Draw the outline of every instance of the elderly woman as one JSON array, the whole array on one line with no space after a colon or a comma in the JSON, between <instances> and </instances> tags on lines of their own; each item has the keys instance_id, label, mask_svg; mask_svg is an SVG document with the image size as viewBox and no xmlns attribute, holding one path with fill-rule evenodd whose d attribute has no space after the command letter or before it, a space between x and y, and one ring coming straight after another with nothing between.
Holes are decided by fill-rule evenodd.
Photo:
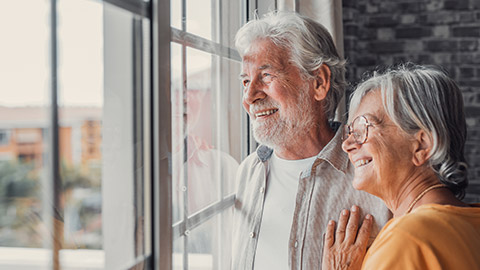
<instances>
[{"instance_id":1,"label":"elderly woman","mask_svg":"<svg viewBox=\"0 0 480 270\"><path fill-rule=\"evenodd\" d=\"M404 65L372 77L358 86L352 97L349 115L350 124L346 125L343 146L355 168L354 188L368 192L382 199L395 216L385 226L365 254L372 216L367 215L358 231L360 209L354 205L350 211L342 210L336 228L334 220L329 222L325 236L323 263L323 269L429 269L480 269L480 204L467 204L461 201L467 184L467 169L463 153L466 136L466 126L461 92L455 82L437 69L413 65Z\"/></svg>"}]
</instances>

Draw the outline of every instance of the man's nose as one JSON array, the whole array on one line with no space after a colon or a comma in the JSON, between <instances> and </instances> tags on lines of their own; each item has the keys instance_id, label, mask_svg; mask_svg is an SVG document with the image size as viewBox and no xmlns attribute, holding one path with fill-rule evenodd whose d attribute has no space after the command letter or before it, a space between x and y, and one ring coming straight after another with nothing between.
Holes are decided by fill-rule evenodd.
<instances>
[{"instance_id":1,"label":"man's nose","mask_svg":"<svg viewBox=\"0 0 480 270\"><path fill-rule=\"evenodd\" d=\"M258 100L260 100L266 97L264 90L265 85L264 85L262 81L257 79L253 79L250 83L245 90L243 98L245 103L251 104L255 103Z\"/></svg>"}]
</instances>

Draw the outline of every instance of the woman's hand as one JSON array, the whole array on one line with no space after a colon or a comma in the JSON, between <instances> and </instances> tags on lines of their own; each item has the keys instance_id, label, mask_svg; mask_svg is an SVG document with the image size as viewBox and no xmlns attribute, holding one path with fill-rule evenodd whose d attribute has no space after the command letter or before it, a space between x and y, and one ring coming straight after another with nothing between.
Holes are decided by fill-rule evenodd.
<instances>
[{"instance_id":1,"label":"woman's hand","mask_svg":"<svg viewBox=\"0 0 480 270\"><path fill-rule=\"evenodd\" d=\"M331 220L329 221L324 239L324 244L322 266L322 270L339 269L360 269L366 252L367 243L370 235L373 221L373 217L367 214L359 230L358 228L360 211L359 207L354 205L351 209L351 213L346 209L341 212L339 219L337 228L335 233L335 221Z\"/></svg>"}]
</instances>

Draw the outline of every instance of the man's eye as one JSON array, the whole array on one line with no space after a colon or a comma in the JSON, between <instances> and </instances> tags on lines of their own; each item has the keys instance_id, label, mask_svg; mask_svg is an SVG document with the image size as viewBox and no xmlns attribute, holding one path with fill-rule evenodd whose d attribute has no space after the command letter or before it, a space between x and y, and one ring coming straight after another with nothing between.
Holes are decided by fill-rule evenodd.
<instances>
[{"instance_id":1,"label":"man's eye","mask_svg":"<svg viewBox=\"0 0 480 270\"><path fill-rule=\"evenodd\" d=\"M247 87L249 85L250 81L251 80L243 80L242 83L244 87Z\"/></svg>"},{"instance_id":2,"label":"man's eye","mask_svg":"<svg viewBox=\"0 0 480 270\"><path fill-rule=\"evenodd\" d=\"M268 84L269 83L272 81L273 77L270 73L264 73L263 72L262 77L263 82Z\"/></svg>"}]
</instances>

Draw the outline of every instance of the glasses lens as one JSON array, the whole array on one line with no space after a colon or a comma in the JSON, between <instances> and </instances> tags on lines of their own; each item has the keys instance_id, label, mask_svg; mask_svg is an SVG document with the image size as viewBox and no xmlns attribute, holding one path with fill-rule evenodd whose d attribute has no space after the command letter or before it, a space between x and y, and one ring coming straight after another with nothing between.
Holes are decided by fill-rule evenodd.
<instances>
[{"instance_id":1,"label":"glasses lens","mask_svg":"<svg viewBox=\"0 0 480 270\"><path fill-rule=\"evenodd\" d=\"M366 118L362 116L360 116L355 119L352 123L352 133L356 142L356 143L360 144L364 143L365 140L367 135L366 136L367 130L367 123L368 125Z\"/></svg>"}]
</instances>

